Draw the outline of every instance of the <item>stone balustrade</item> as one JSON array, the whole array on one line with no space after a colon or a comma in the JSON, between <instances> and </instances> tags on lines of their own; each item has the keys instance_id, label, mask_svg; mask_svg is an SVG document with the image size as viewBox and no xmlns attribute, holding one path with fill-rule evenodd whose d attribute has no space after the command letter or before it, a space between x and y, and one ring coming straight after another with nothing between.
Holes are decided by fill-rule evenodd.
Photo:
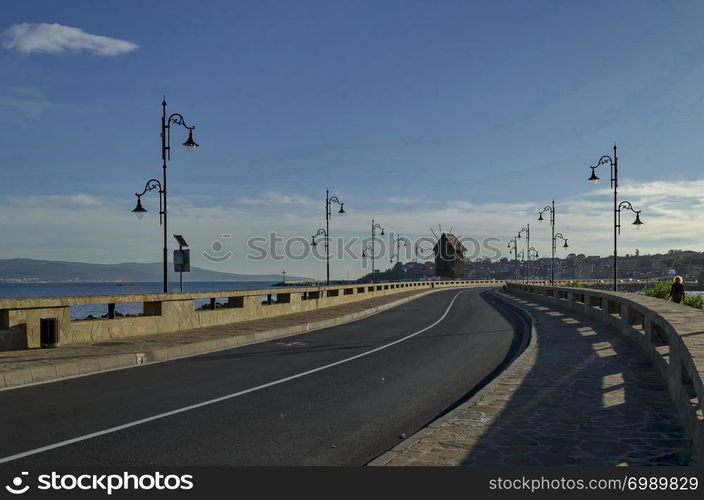
<instances>
[{"instance_id":1,"label":"stone balustrade","mask_svg":"<svg viewBox=\"0 0 704 500\"><path fill-rule=\"evenodd\" d=\"M102 341L138 335L145 335L269 318L335 306L366 299L409 291L448 287L493 286L504 283L491 280L443 281L432 281L353 284L307 287L282 287L247 290L229 290L187 293L166 293L88 296L0 299L0 350L40 347L40 318L58 318L61 345ZM72 320L71 307L87 304L107 304L107 318ZM122 316L115 312L117 303L143 303L143 312L135 316ZM196 307L196 301L206 303L205 307Z\"/></svg>"},{"instance_id":2,"label":"stone balustrade","mask_svg":"<svg viewBox=\"0 0 704 500\"><path fill-rule=\"evenodd\" d=\"M575 288L529 284L507 283L507 287L518 294L535 300L548 302L595 318L616 328L619 332L635 342L650 359L662 378L693 440L699 463L704 463L704 386L702 381L704 370L704 311L684 305L671 303L661 299L634 294L613 292L584 288Z\"/></svg>"},{"instance_id":3,"label":"stone balustrade","mask_svg":"<svg viewBox=\"0 0 704 500\"><path fill-rule=\"evenodd\" d=\"M554 280L554 286L563 286L578 282L583 285L606 285L611 286L613 282L611 279L580 279L558 279ZM639 285L651 285L656 283L660 280L649 278L642 279L638 278L625 278L617 280L620 285L638 284ZM548 278L534 279L536 278L529 279L519 278L518 280L514 279L507 279L505 283L531 284L546 285L550 285L550 281Z\"/></svg>"}]
</instances>

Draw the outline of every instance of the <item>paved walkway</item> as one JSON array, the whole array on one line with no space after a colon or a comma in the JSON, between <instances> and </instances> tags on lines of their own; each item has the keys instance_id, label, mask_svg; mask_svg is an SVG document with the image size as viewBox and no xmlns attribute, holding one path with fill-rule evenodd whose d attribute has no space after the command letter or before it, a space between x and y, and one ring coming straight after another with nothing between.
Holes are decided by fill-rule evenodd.
<instances>
[{"instance_id":1,"label":"paved walkway","mask_svg":"<svg viewBox=\"0 0 704 500\"><path fill-rule=\"evenodd\" d=\"M303 313L292 314L274 318L150 335L128 337L94 343L76 344L50 349L34 349L0 352L0 388L12 387L86 373L94 372L174 358L252 343L299 333L312 329L323 328L362 318L425 294L428 290L418 290L389 295Z\"/></svg>"},{"instance_id":2,"label":"paved walkway","mask_svg":"<svg viewBox=\"0 0 704 500\"><path fill-rule=\"evenodd\" d=\"M686 465L692 461L690 442L666 390L648 360L636 351L635 346L613 329L584 316L502 293L501 296L529 311L537 320L537 336L523 355L487 390L378 459L375 464L400 465L418 466L495 465L551 466L556 465Z\"/></svg>"}]
</instances>

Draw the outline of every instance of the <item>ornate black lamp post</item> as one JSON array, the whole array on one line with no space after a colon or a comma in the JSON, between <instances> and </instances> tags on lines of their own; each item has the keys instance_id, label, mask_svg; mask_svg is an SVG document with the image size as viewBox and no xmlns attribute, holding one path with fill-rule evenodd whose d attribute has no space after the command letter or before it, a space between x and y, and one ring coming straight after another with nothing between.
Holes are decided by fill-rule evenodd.
<instances>
[{"instance_id":1,"label":"ornate black lamp post","mask_svg":"<svg viewBox=\"0 0 704 500\"><path fill-rule=\"evenodd\" d=\"M523 269L523 271L524 275L527 271L526 270L526 261L525 256L526 252L523 249L517 252L517 258L520 258L520 263L519 267ZM520 272L519 275L520 277Z\"/></svg>"},{"instance_id":2,"label":"ornate black lamp post","mask_svg":"<svg viewBox=\"0 0 704 500\"><path fill-rule=\"evenodd\" d=\"M338 212L340 214L346 213L344 209L344 204L339 200L337 196L329 196L329 190L326 190L325 211L325 215L326 225L325 229L319 229L317 233L312 238L312 246L318 245L315 240L318 236L325 235L326 266L326 285L330 285L330 255L329 251L330 247L329 228L329 222L331 217L331 213L332 204L337 204L341 207Z\"/></svg>"},{"instance_id":3,"label":"ornate black lamp post","mask_svg":"<svg viewBox=\"0 0 704 500\"><path fill-rule=\"evenodd\" d=\"M539 212L539 216L538 221L543 222L543 213L550 212L551 233L552 249L551 265L550 282L552 284L554 284L554 270L555 248L555 204L553 200L551 205L546 206L544 209Z\"/></svg>"},{"instance_id":4,"label":"ornate black lamp post","mask_svg":"<svg viewBox=\"0 0 704 500\"><path fill-rule=\"evenodd\" d=\"M381 230L380 234L382 237L385 233L383 227L372 219L371 226L371 241L363 250L362 255L362 259L370 255L372 266L371 283L374 283L375 273L375 251L374 247L375 237L375 232L377 228Z\"/></svg>"},{"instance_id":5,"label":"ornate black lamp post","mask_svg":"<svg viewBox=\"0 0 704 500\"><path fill-rule=\"evenodd\" d=\"M425 250L421 246L422 241L416 241L414 245L414 260L417 270L416 279L420 279L422 274L423 279L427 278L427 270L424 264L420 266L418 264L418 258L419 254L423 260L431 256L433 251L432 248L428 249L428 257L424 255Z\"/></svg>"},{"instance_id":6,"label":"ornate black lamp post","mask_svg":"<svg viewBox=\"0 0 704 500\"><path fill-rule=\"evenodd\" d=\"M395 240L396 251L394 255L393 251L390 256L389 262L392 263L395 258L398 264L400 260L400 247L403 243L404 247L408 247L408 239L397 236ZM401 279L400 268L398 276L399 280Z\"/></svg>"},{"instance_id":7,"label":"ornate black lamp post","mask_svg":"<svg viewBox=\"0 0 704 500\"><path fill-rule=\"evenodd\" d=\"M596 165L590 166L591 170L591 176L587 179L596 184L599 179L595 172L598 167L607 164L610 166L610 185L613 190L614 198L614 241L613 264L613 290L617 292L618 286L617 259L617 254L618 234L620 234L620 213L622 208L628 209L636 213L636 218L633 224L638 228L643 224L640 219L639 215L641 211L633 209L631 203L626 201L619 204L617 192L618 190L618 170L617 147L614 143L613 150L613 157L605 155L600 158Z\"/></svg>"},{"instance_id":8,"label":"ornate black lamp post","mask_svg":"<svg viewBox=\"0 0 704 500\"><path fill-rule=\"evenodd\" d=\"M171 124L179 125L187 129L189 133L187 140L182 145L194 149L199 146L193 139L193 132L194 126L188 126L185 121L184 117L178 113L173 113L167 117L167 113L166 108L167 104L164 98L162 103L161 138L162 161L163 177L161 182L155 179L150 179L146 184L144 191L141 193L134 193L137 197L137 205L133 212L141 219L147 211L141 204L141 197L148 191L158 189L160 197L160 224L163 228L163 289L164 293L168 293L168 240L167 217L167 163L170 159L170 152L171 148L170 137Z\"/></svg>"},{"instance_id":9,"label":"ornate black lamp post","mask_svg":"<svg viewBox=\"0 0 704 500\"><path fill-rule=\"evenodd\" d=\"M535 248L531 246L528 250L528 254L529 262L533 263L532 262L532 258L537 260L539 256L538 252ZM536 265L532 264L529 266L530 278L531 279L533 279L535 274L535 266Z\"/></svg>"},{"instance_id":10,"label":"ornate black lamp post","mask_svg":"<svg viewBox=\"0 0 704 500\"><path fill-rule=\"evenodd\" d=\"M515 278L516 283L518 280L518 256L517 241L517 237L514 237L514 238L510 240L507 246L509 250L513 249L514 255Z\"/></svg>"},{"instance_id":11,"label":"ornate black lamp post","mask_svg":"<svg viewBox=\"0 0 704 500\"><path fill-rule=\"evenodd\" d=\"M530 226L528 223L526 226L521 229L518 233L517 238L521 239L521 235L524 231L526 234L526 250L528 263L528 267L526 267L526 282L527 280L527 271L530 264Z\"/></svg>"},{"instance_id":12,"label":"ornate black lamp post","mask_svg":"<svg viewBox=\"0 0 704 500\"><path fill-rule=\"evenodd\" d=\"M555 254L556 248L556 243L557 239L559 239L563 240L564 244L563 243L563 248L566 249L568 248L568 239L564 238L563 234L558 232L559 233L555 233L552 243L552 247L553 255Z\"/></svg>"}]
</instances>

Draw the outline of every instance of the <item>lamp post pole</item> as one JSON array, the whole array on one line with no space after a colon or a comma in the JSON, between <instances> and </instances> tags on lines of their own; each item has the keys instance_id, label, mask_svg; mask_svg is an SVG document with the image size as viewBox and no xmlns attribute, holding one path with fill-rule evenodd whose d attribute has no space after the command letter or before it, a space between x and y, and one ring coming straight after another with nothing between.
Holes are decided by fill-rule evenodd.
<instances>
[{"instance_id":1,"label":"lamp post pole","mask_svg":"<svg viewBox=\"0 0 704 500\"><path fill-rule=\"evenodd\" d=\"M420 245L422 241L416 241L414 245L415 261L416 265L418 265L418 258L419 254L425 261L426 257L422 254L423 250ZM424 263L418 269L417 277L419 280L422 276L423 279L427 278L427 270Z\"/></svg>"},{"instance_id":2,"label":"lamp post pole","mask_svg":"<svg viewBox=\"0 0 704 500\"><path fill-rule=\"evenodd\" d=\"M525 281L528 282L528 268L530 265L530 225L528 224L520 230L517 237L521 239L521 233L526 232L526 256L528 260L528 264L525 270L526 271L525 276Z\"/></svg>"},{"instance_id":3,"label":"lamp post pole","mask_svg":"<svg viewBox=\"0 0 704 500\"><path fill-rule=\"evenodd\" d=\"M178 113L173 113L167 117L167 104L164 97L162 101L161 134L162 178L161 182L155 179L150 179L145 186L145 190L141 193L134 193L137 197L137 206L132 212L136 214L141 219L146 211L141 204L141 196L147 192L158 188L160 196L160 224L163 228L163 289L164 293L168 293L168 237L167 218L168 214L167 205L167 164L170 159L170 152L171 148L170 137L171 124L179 125L187 129L189 133L187 140L182 145L194 149L199 146L193 139L193 133L194 126L188 126L185 121L184 117Z\"/></svg>"},{"instance_id":4,"label":"lamp post pole","mask_svg":"<svg viewBox=\"0 0 704 500\"><path fill-rule=\"evenodd\" d=\"M402 242L405 248L408 246L408 240L404 239L399 236L396 236L395 243L396 247L396 251L395 256L392 251L389 262L393 264L393 260L395 257L398 264L400 261L400 247ZM398 275L398 279L401 280L401 271L399 268Z\"/></svg>"},{"instance_id":5,"label":"lamp post pole","mask_svg":"<svg viewBox=\"0 0 704 500\"><path fill-rule=\"evenodd\" d=\"M551 265L550 280L550 285L554 284L554 270L555 248L555 203L552 199L552 204L547 206L539 212L539 216L538 221L542 221L544 220L542 216L546 211L550 212L551 233L552 247Z\"/></svg>"},{"instance_id":6,"label":"lamp post pole","mask_svg":"<svg viewBox=\"0 0 704 500\"><path fill-rule=\"evenodd\" d=\"M568 239L563 236L562 233L555 233L553 238L552 245L553 256L554 256L556 249L556 241L558 238L565 242L564 243L563 248L566 249L568 248Z\"/></svg>"},{"instance_id":7,"label":"lamp post pole","mask_svg":"<svg viewBox=\"0 0 704 500\"><path fill-rule=\"evenodd\" d=\"M167 182L167 158L170 159L170 125L166 117L166 103L165 98L162 101L161 135L163 180L162 184L163 186L163 289L164 293L168 293L168 265L167 222L167 194L166 190Z\"/></svg>"},{"instance_id":8,"label":"lamp post pole","mask_svg":"<svg viewBox=\"0 0 704 500\"><path fill-rule=\"evenodd\" d=\"M518 279L518 268L517 251L518 253L517 246L517 238L514 237L514 238L510 240L507 246L509 249L513 248L514 256L514 260L515 280L517 283Z\"/></svg>"},{"instance_id":9,"label":"lamp post pole","mask_svg":"<svg viewBox=\"0 0 704 500\"><path fill-rule=\"evenodd\" d=\"M330 197L329 190L326 190L325 213L326 224L325 233L326 266L326 285L330 285L330 255L329 251L330 247L329 234L329 223L331 216L331 209L333 202L340 206L339 214L344 214L344 204L339 200L337 196Z\"/></svg>"},{"instance_id":10,"label":"lamp post pole","mask_svg":"<svg viewBox=\"0 0 704 500\"><path fill-rule=\"evenodd\" d=\"M317 246L316 238L322 236L325 238L326 246L326 250L327 248L327 244L328 234L325 228L321 228L315 233L317 234L312 235L311 242L311 246ZM329 286L329 266L328 268L328 273L326 282Z\"/></svg>"},{"instance_id":11,"label":"lamp post pole","mask_svg":"<svg viewBox=\"0 0 704 500\"><path fill-rule=\"evenodd\" d=\"M416 242L414 250L414 265L415 277L415 281L419 281L419 275L418 262L417 249L418 243Z\"/></svg>"},{"instance_id":12,"label":"lamp post pole","mask_svg":"<svg viewBox=\"0 0 704 500\"><path fill-rule=\"evenodd\" d=\"M523 250L519 250L521 251L518 251L517 257L520 257L520 267L523 267L525 272L526 261L525 260L525 251Z\"/></svg>"},{"instance_id":13,"label":"lamp post pole","mask_svg":"<svg viewBox=\"0 0 704 500\"><path fill-rule=\"evenodd\" d=\"M596 165L590 166L591 170L591 176L587 179L595 183L600 179L594 171L603 164L610 164L610 185L613 190L614 221L613 226L614 241L613 258L613 290L617 292L618 288L617 255L617 250L618 236L620 233L620 212L622 207L627 208L636 213L636 219L633 223L638 228L643 224L640 220L639 215L641 211L634 210L630 202L625 202L619 205L617 193L618 191L618 168L617 147L614 143L613 150L613 157L605 155L600 158Z\"/></svg>"},{"instance_id":14,"label":"lamp post pole","mask_svg":"<svg viewBox=\"0 0 704 500\"><path fill-rule=\"evenodd\" d=\"M530 263L533 256L537 259L539 255L538 256L538 251L533 247L529 247L528 251L529 261ZM530 278L532 279L534 276L535 271L534 268L534 264L533 267L531 271L530 272Z\"/></svg>"},{"instance_id":15,"label":"lamp post pole","mask_svg":"<svg viewBox=\"0 0 704 500\"><path fill-rule=\"evenodd\" d=\"M384 235L384 231L383 227L372 219L371 226L371 243L363 250L362 257L366 257L365 251L369 253L372 262L372 266L371 283L374 284L375 274L375 252L374 248L375 236L375 230L380 228L381 232L380 235L383 236Z\"/></svg>"}]
</instances>

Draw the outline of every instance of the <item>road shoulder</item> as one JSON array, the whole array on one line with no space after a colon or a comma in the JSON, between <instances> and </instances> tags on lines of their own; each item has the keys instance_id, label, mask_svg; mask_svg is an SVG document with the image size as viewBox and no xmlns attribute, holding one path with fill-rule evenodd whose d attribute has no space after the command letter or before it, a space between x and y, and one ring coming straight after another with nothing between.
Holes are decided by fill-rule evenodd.
<instances>
[{"instance_id":1,"label":"road shoulder","mask_svg":"<svg viewBox=\"0 0 704 500\"><path fill-rule=\"evenodd\" d=\"M7 351L0 353L0 390L5 390L108 371L129 368L214 352L291 336L360 320L443 289L439 288L432 290L414 291L376 298L344 305L268 319L144 336L138 336L113 341L73 345L51 349L35 349L19 351Z\"/></svg>"}]
</instances>

